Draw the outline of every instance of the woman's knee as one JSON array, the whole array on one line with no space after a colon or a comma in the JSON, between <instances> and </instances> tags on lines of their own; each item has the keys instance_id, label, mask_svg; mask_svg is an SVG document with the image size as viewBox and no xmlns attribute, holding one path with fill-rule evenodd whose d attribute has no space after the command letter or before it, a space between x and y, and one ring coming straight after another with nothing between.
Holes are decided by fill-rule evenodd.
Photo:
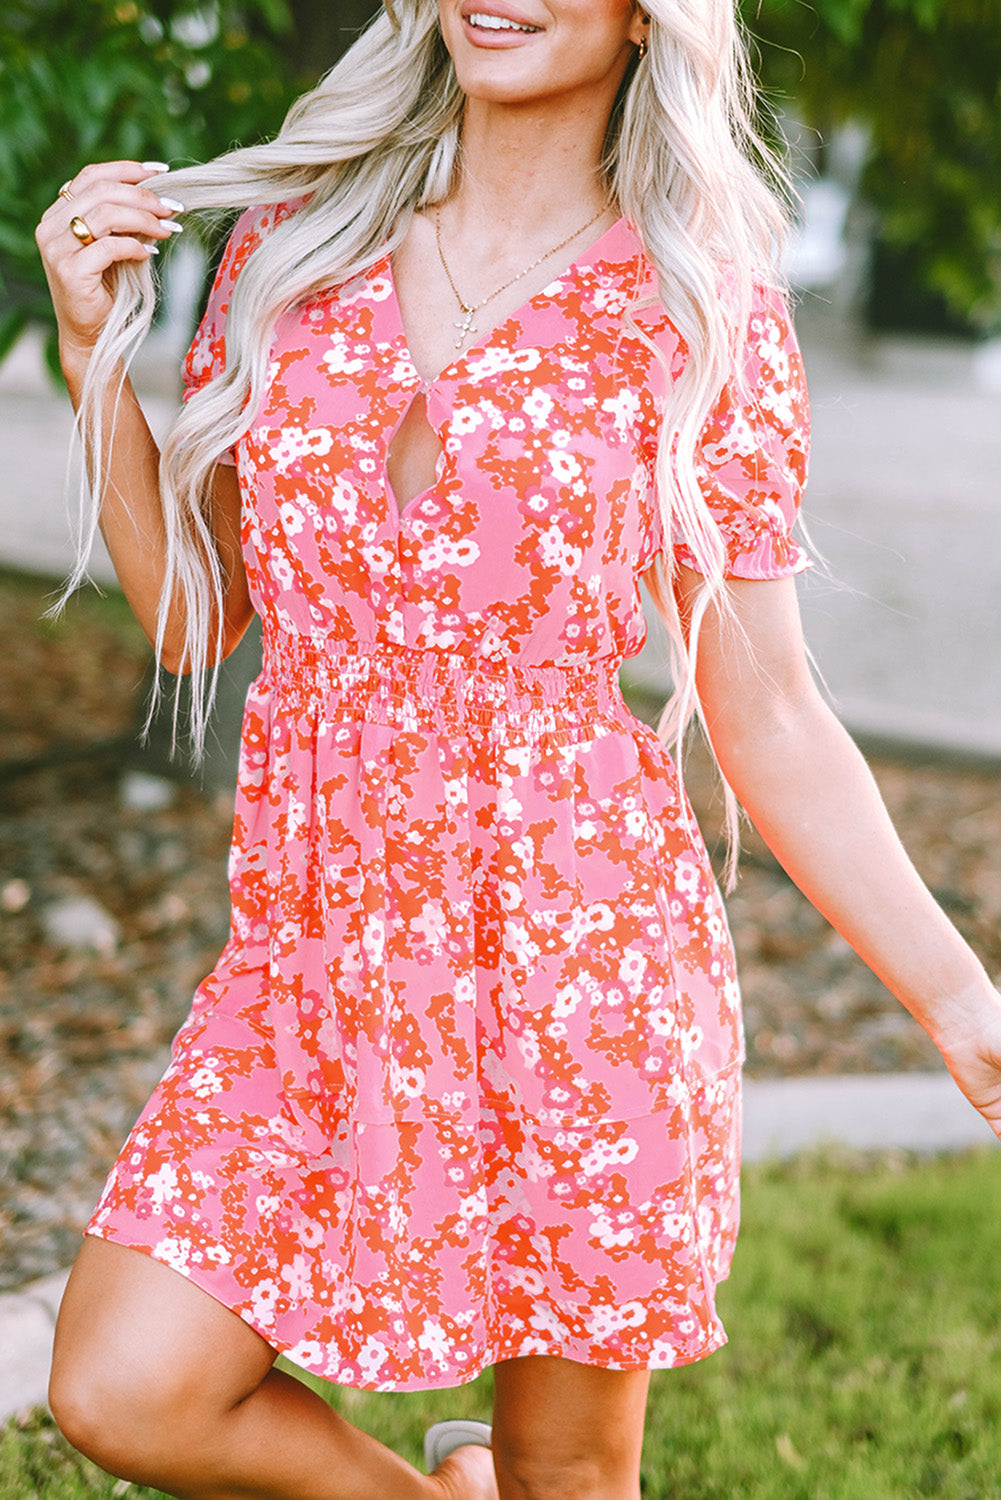
<instances>
[{"instance_id":1,"label":"woman's knee","mask_svg":"<svg viewBox=\"0 0 1001 1500\"><path fill-rule=\"evenodd\" d=\"M56 1341L49 1387L49 1405L55 1420L67 1440L88 1458L118 1476L138 1482L164 1483L174 1471L179 1456L199 1451L210 1439L214 1422L223 1415L220 1400L203 1372L179 1351L176 1357L165 1359L162 1344L154 1344L156 1354L143 1346L141 1327L127 1340L120 1329L111 1344L98 1337Z\"/></svg>"},{"instance_id":2,"label":"woman's knee","mask_svg":"<svg viewBox=\"0 0 1001 1500\"><path fill-rule=\"evenodd\" d=\"M498 1444L495 1439L493 1448L501 1500L609 1500L627 1494L621 1487L624 1476L617 1465L604 1463L599 1455L592 1453L555 1452L505 1443Z\"/></svg>"},{"instance_id":3,"label":"woman's knee","mask_svg":"<svg viewBox=\"0 0 1001 1500\"><path fill-rule=\"evenodd\" d=\"M171 1409L164 1390L141 1365L130 1365L125 1369L110 1360L102 1347L81 1345L69 1352L60 1349L57 1343L49 1385L49 1404L55 1421L65 1437L80 1452L110 1472L125 1478L138 1478L159 1462L166 1433L173 1432L173 1441L178 1441L177 1412Z\"/></svg>"},{"instance_id":4,"label":"woman's knee","mask_svg":"<svg viewBox=\"0 0 1001 1500\"><path fill-rule=\"evenodd\" d=\"M168 1474L179 1456L209 1441L214 1424L258 1386L275 1357L264 1342L234 1315L172 1271L131 1250L88 1240L74 1267L57 1323L49 1396L53 1417L68 1440L89 1458L120 1477L151 1481Z\"/></svg>"}]
</instances>

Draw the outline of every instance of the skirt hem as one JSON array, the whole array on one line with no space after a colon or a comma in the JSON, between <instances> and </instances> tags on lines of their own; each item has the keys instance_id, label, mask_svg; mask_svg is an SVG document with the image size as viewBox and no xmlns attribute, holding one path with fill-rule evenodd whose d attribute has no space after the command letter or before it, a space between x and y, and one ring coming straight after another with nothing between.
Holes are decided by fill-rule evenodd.
<instances>
[{"instance_id":1,"label":"skirt hem","mask_svg":"<svg viewBox=\"0 0 1001 1500\"><path fill-rule=\"evenodd\" d=\"M231 1307L212 1287L210 1277L199 1277L197 1268L182 1268L155 1254L154 1247L140 1243L129 1243L110 1232L110 1226L87 1225L83 1236L105 1240L142 1253L179 1275L238 1317L282 1357L305 1373L345 1388L384 1393L404 1393L461 1387L472 1382L492 1366L505 1360L538 1355L568 1359L574 1362L620 1372L678 1368L701 1361L728 1343L726 1332L716 1318L714 1328L702 1342L667 1360L653 1355L645 1361L616 1359L613 1355L606 1359L581 1359L578 1355L550 1346L543 1349L503 1344L492 1346L466 1369L444 1370L416 1378L390 1382L355 1377L346 1379L343 1372L331 1374L294 1358L290 1351L296 1347L281 1339L245 1312ZM524 1343L539 1342L529 1336Z\"/></svg>"}]
</instances>

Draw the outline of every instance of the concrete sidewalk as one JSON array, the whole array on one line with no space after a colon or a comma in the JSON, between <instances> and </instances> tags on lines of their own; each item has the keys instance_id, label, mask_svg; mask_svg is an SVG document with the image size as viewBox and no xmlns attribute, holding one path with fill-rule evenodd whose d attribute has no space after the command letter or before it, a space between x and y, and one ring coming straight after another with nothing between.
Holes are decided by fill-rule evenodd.
<instances>
[{"instance_id":1,"label":"concrete sidewalk","mask_svg":"<svg viewBox=\"0 0 1001 1500\"><path fill-rule=\"evenodd\" d=\"M1001 748L1001 390L977 382L975 356L967 349L903 339L875 341L868 346L838 345L832 325L804 308L800 322L813 406L813 456L805 513L812 539L831 566L828 578L817 572L802 581L801 594L807 636L845 722L865 734L947 745L998 756Z\"/></svg>"},{"instance_id":2,"label":"concrete sidewalk","mask_svg":"<svg viewBox=\"0 0 1001 1500\"><path fill-rule=\"evenodd\" d=\"M25 1409L46 1403L48 1376L51 1360L53 1328L68 1271L61 1271L27 1286L17 1293L0 1296L0 1422Z\"/></svg>"},{"instance_id":3,"label":"concrete sidewalk","mask_svg":"<svg viewBox=\"0 0 1001 1500\"><path fill-rule=\"evenodd\" d=\"M952 1151L972 1146L1000 1144L988 1125L959 1091L951 1076L944 1071L933 1073L876 1074L802 1077L773 1080L744 1079L743 1160L750 1162L786 1157L827 1145L866 1150L897 1148L925 1153Z\"/></svg>"},{"instance_id":4,"label":"concrete sidewalk","mask_svg":"<svg viewBox=\"0 0 1001 1500\"><path fill-rule=\"evenodd\" d=\"M948 1073L809 1078L771 1081L747 1079L744 1086L744 1159L749 1162L792 1155L800 1151L835 1143L860 1149L897 1148L929 1152L954 1150L969 1146L999 1144L989 1128L957 1090ZM45 1402L55 1316L68 1272L57 1273L0 1299L0 1422L19 1410Z\"/></svg>"},{"instance_id":5,"label":"concrete sidewalk","mask_svg":"<svg viewBox=\"0 0 1001 1500\"><path fill-rule=\"evenodd\" d=\"M67 500L67 469L73 430L73 414L67 396L54 385L42 367L41 342L29 332L0 368L0 561L2 565L57 578L65 576L73 562L70 505ZM143 387L143 406L155 434L165 432L177 402L152 379ZM98 538L91 575L100 583L115 583L115 574L103 545Z\"/></svg>"}]
</instances>

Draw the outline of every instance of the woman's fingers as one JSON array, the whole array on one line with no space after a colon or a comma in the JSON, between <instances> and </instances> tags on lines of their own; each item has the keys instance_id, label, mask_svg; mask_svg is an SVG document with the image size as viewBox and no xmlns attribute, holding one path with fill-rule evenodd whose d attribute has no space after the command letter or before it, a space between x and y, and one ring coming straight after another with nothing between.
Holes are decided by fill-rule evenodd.
<instances>
[{"instance_id":1,"label":"woman's fingers","mask_svg":"<svg viewBox=\"0 0 1001 1500\"><path fill-rule=\"evenodd\" d=\"M50 228L65 221L67 217L83 212L81 205L88 206L103 200L141 202L155 211L154 206L161 201L151 186L142 186L162 175L160 163L115 162L96 164L84 168L76 176L65 183L43 214L38 228ZM121 197L122 192L133 195L132 199Z\"/></svg>"},{"instance_id":2,"label":"woman's fingers","mask_svg":"<svg viewBox=\"0 0 1001 1500\"><path fill-rule=\"evenodd\" d=\"M146 183L166 169L162 163L118 162L88 165L66 184L37 225L36 238L50 285L62 339L77 349L92 347L111 309L112 295L104 274L117 262L142 261L157 253L158 244L182 230L176 216L184 207L170 197L163 199Z\"/></svg>"},{"instance_id":3,"label":"woman's fingers","mask_svg":"<svg viewBox=\"0 0 1001 1500\"><path fill-rule=\"evenodd\" d=\"M110 183L138 184L167 172L169 168L166 163L152 161L143 163L126 160L88 164L65 183L65 191L71 195L70 202L96 184ZM56 199L51 208L58 208L61 202L67 202L66 197Z\"/></svg>"},{"instance_id":4,"label":"woman's fingers","mask_svg":"<svg viewBox=\"0 0 1001 1500\"><path fill-rule=\"evenodd\" d=\"M78 245L82 244L70 227L75 219L81 219L95 239L113 236L129 235L134 236L145 235L159 240L166 239L181 231L182 226L173 216L175 209L171 206L158 203L156 209L103 200L90 206L82 203L75 214L68 217L63 233L71 234Z\"/></svg>"},{"instance_id":5,"label":"woman's fingers","mask_svg":"<svg viewBox=\"0 0 1001 1500\"><path fill-rule=\"evenodd\" d=\"M58 246L46 261L46 268L59 328L60 342L78 353L94 347L112 308L113 298L104 274L115 264L126 261L144 262L157 252L155 247L137 238L109 234L84 246L74 241L75 248Z\"/></svg>"},{"instance_id":6,"label":"woman's fingers","mask_svg":"<svg viewBox=\"0 0 1001 1500\"><path fill-rule=\"evenodd\" d=\"M150 189L111 181L103 182L97 181L73 196L70 201L60 200L49 209L39 225L40 239L52 240L64 233L74 218L83 219L95 237L108 234L146 234L165 239L182 228L173 217L183 210L183 205L170 198L163 199Z\"/></svg>"},{"instance_id":7,"label":"woman's fingers","mask_svg":"<svg viewBox=\"0 0 1001 1500\"><path fill-rule=\"evenodd\" d=\"M996 1134L1001 1139L1001 993L988 989L986 996L962 997L955 1016L943 1035L934 1038L953 1077L963 1093L988 1122Z\"/></svg>"},{"instance_id":8,"label":"woman's fingers","mask_svg":"<svg viewBox=\"0 0 1001 1500\"><path fill-rule=\"evenodd\" d=\"M87 256L86 267L87 274L99 279L115 263L126 260L143 261L158 253L157 248L139 239L121 235L115 235L96 240L80 251L81 261L84 254Z\"/></svg>"}]
</instances>

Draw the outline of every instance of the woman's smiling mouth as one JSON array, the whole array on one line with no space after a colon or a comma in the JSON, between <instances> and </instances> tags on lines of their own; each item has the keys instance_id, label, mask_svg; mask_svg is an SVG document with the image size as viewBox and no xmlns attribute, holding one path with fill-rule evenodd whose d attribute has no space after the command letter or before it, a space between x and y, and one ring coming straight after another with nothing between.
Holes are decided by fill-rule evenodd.
<instances>
[{"instance_id":1,"label":"woman's smiling mouth","mask_svg":"<svg viewBox=\"0 0 1001 1500\"><path fill-rule=\"evenodd\" d=\"M493 12L481 11L470 11L463 16L468 25L475 30L498 33L519 33L534 34L539 32L542 28Z\"/></svg>"}]
</instances>

